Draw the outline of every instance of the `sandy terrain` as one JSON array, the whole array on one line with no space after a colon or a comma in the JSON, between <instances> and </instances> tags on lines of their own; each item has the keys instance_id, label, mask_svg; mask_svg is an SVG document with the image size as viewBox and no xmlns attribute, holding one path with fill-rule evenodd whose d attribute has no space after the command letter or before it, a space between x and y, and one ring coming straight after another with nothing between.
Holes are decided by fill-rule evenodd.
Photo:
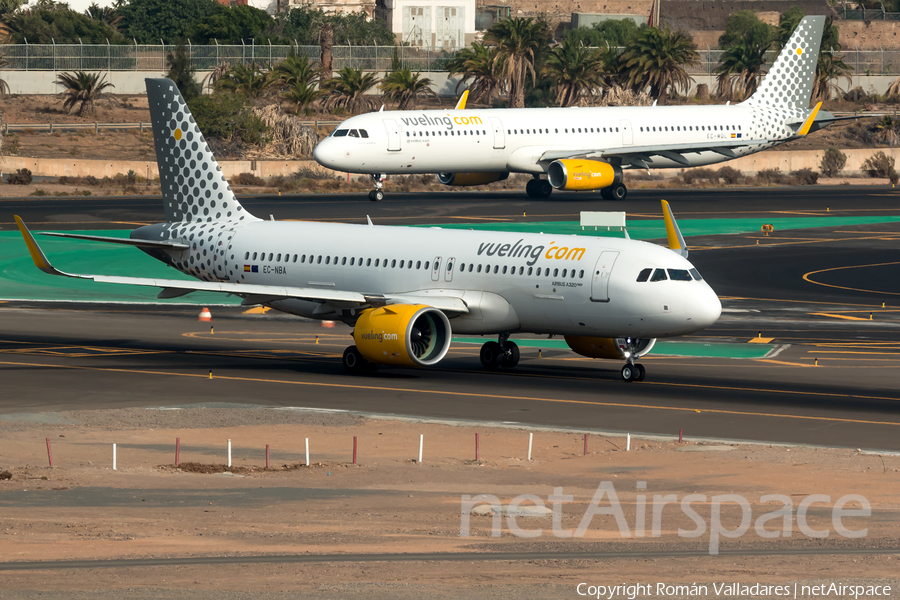
<instances>
[{"instance_id":1,"label":"sandy terrain","mask_svg":"<svg viewBox=\"0 0 900 600\"><path fill-rule=\"evenodd\" d=\"M790 524L791 539L763 539L751 530L739 539L722 539L721 549L841 547L896 547L900 525L900 458L839 450L769 446L704 446L633 438L630 452L623 437L589 436L587 456L582 433L535 431L532 461L527 460L528 430L365 419L347 414L265 409L209 408L184 410L134 409L0 417L0 472L7 470L13 478L0 481L0 555L3 561L278 554L628 550L707 550L709 538L680 539L676 531L696 526L675 504L663 509L658 538L650 538L653 495L740 494L751 503L753 519L782 505L760 503L764 494L784 494L797 504L811 494L828 494L832 501L809 509L809 527L832 530L831 504L845 494L862 494L871 504L872 516L844 518L847 529L868 529L867 537L812 539L803 534L795 517ZM711 557L592 560L526 560L483 563L421 562L227 565L3 572L2 599L24 590L69 594L79 591L122 599L139 588L154 587L154 595L222 590L277 593L290 590L328 599L363 593L384 597L575 597L574 586L583 581L598 583L742 581L772 584L817 579L848 581L891 579L896 592L899 554L862 556ZM622 537L612 516L596 516L582 538L558 539L550 532L551 517L519 517L518 527L545 530L535 539L516 537L503 520L501 538L491 538L491 516L470 516L470 537L460 537L462 495L493 494L505 504L521 493L535 494L545 502L556 486L574 498L562 508L561 528L577 528L599 484L612 483L630 531L636 530L637 507L646 493L646 536ZM233 442L233 474L187 472L174 467L175 438L180 438L180 461L208 465L225 463L227 439ZM740 524L740 507L727 503L722 509L722 525L732 530ZM692 505L704 520L711 519L709 503ZM311 467L304 467L304 437L310 439ZM353 437L358 439L358 465L351 464ZM48 467L45 438L49 438L55 467ZM424 436L423 464L416 462L420 434ZM111 470L112 444L117 443L117 471ZM479 433L480 460L475 462L474 434ZM265 470L265 444L270 444L270 470ZM781 529L781 517L766 528Z\"/></svg>"}]
</instances>

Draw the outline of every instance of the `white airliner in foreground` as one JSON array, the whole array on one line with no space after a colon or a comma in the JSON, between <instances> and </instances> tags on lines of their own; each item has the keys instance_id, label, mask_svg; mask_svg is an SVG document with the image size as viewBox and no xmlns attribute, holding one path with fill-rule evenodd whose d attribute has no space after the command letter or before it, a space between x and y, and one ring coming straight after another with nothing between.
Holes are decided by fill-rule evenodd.
<instances>
[{"instance_id":1,"label":"white airliner in foreground","mask_svg":"<svg viewBox=\"0 0 900 600\"><path fill-rule=\"evenodd\" d=\"M375 365L431 366L446 356L453 333L498 335L498 341L485 342L479 355L485 368L515 368L520 355L509 335L527 333L563 335L573 351L589 357L625 360L621 375L625 381L642 380L645 368L634 361L650 350L656 338L692 333L714 324L722 312L718 297L686 258L688 252L668 205L663 206L670 248L628 239L498 232L342 224L263 221L249 214L236 199L174 83L167 79L146 79L166 222L137 228L128 239L65 233L46 233L57 236L132 245L197 280L160 279L63 273L52 266L21 219L15 217L35 264L46 273L102 282L160 287L160 298L173 298L200 290L240 295L245 305L263 305L305 317L342 321L353 327L354 345L345 350L342 363L351 372Z\"/></svg>"},{"instance_id":2,"label":"white airliner in foreground","mask_svg":"<svg viewBox=\"0 0 900 600\"><path fill-rule=\"evenodd\" d=\"M808 134L841 118L809 106L825 16L803 17L757 90L747 101L734 105L510 109L385 111L350 117L316 147L314 155L319 164L338 171L371 174L376 188L369 193L369 200L382 200L385 175L437 173L441 183L452 186L480 185L506 179L511 172L532 174L525 190L531 198L548 197L553 190L600 190L602 198L624 200L623 170L673 168L708 165L751 154ZM457 107L465 108L465 95Z\"/></svg>"}]
</instances>

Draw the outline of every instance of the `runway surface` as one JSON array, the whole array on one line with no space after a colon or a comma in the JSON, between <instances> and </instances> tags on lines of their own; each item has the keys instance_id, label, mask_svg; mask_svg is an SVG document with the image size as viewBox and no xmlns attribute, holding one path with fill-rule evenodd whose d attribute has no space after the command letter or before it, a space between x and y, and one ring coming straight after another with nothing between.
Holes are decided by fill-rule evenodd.
<instances>
[{"instance_id":1,"label":"runway surface","mask_svg":"<svg viewBox=\"0 0 900 600\"><path fill-rule=\"evenodd\" d=\"M628 385L620 381L617 362L586 360L552 346L523 348L523 360L514 372L484 373L477 358L478 345L456 344L438 370L389 369L353 378L343 374L339 354L351 343L347 326L324 329L317 324L274 315L246 315L241 308L216 308L214 335L189 307L54 305L24 301L0 304L0 362L5 388L0 413L221 402L313 407L451 419L493 421L611 431L705 437L900 451L900 341L900 291L898 243L897 194L886 188L841 188L633 191L627 202L600 202L595 194L556 194L549 200L527 200L523 194L501 193L395 194L377 205L355 195L242 198L249 211L264 217L364 222L366 213L380 224L484 222L573 221L581 210L627 210L630 222L659 217L659 198L666 197L682 219L771 219L789 217L821 218L821 226L777 231L767 237L758 232L690 237L691 258L722 298L726 311L719 323L688 342L746 344L762 339L771 352L759 359L648 357L648 381ZM9 231L14 213L45 229L125 229L161 219L159 198L94 199L0 200L0 226ZM846 225L828 218L858 216L884 217L885 222Z\"/></svg>"}]
</instances>

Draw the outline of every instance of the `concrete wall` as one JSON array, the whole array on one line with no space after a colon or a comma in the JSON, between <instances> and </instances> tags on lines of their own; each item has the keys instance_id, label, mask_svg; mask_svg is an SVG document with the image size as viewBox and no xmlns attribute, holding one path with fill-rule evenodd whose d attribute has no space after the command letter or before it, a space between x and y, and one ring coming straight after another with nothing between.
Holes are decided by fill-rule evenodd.
<instances>
[{"instance_id":1,"label":"concrete wall","mask_svg":"<svg viewBox=\"0 0 900 600\"><path fill-rule=\"evenodd\" d=\"M61 86L54 83L59 72L47 71L6 71L0 73L0 77L8 83L12 94L56 94L60 92ZM165 73L138 71L113 71L104 73L108 75L107 80L112 82L116 86L109 92L117 94L146 94L144 78L164 77ZM422 75L433 80L432 89L440 96L456 96L455 86L460 77L452 78L445 72L426 72ZM209 72L197 72L194 77L201 83ZM378 77L383 78L387 73L379 72ZM463 87L458 90L461 94Z\"/></svg>"},{"instance_id":2,"label":"concrete wall","mask_svg":"<svg viewBox=\"0 0 900 600\"><path fill-rule=\"evenodd\" d=\"M54 177L67 176L85 177L90 176L101 178L124 174L131 170L141 176L158 177L156 162L131 161L73 160L43 159L11 156L2 156L0 160L0 169L5 174L21 168L28 168L36 176ZM729 166L751 176L764 169L778 169L785 172L808 168L818 172L824 151L782 151L770 150L708 167L714 169ZM226 179L241 173L251 173L264 178L276 175L289 175L304 167L330 172L311 160L285 161L219 161ZM900 148L886 149L864 149L842 150L848 157L843 175L861 174L861 164L879 150L894 158L900 167ZM653 172L667 176L676 176L682 169L667 169Z\"/></svg>"}]
</instances>

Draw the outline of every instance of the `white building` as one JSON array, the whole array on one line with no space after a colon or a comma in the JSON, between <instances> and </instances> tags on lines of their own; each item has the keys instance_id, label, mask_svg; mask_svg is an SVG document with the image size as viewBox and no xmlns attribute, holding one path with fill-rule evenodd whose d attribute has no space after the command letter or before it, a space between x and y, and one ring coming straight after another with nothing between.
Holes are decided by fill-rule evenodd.
<instances>
[{"instance_id":1,"label":"white building","mask_svg":"<svg viewBox=\"0 0 900 600\"><path fill-rule=\"evenodd\" d=\"M383 0L387 21L398 42L417 47L422 47L456 49L468 46L475 40L475 19L476 5L475 0Z\"/></svg>"}]
</instances>

